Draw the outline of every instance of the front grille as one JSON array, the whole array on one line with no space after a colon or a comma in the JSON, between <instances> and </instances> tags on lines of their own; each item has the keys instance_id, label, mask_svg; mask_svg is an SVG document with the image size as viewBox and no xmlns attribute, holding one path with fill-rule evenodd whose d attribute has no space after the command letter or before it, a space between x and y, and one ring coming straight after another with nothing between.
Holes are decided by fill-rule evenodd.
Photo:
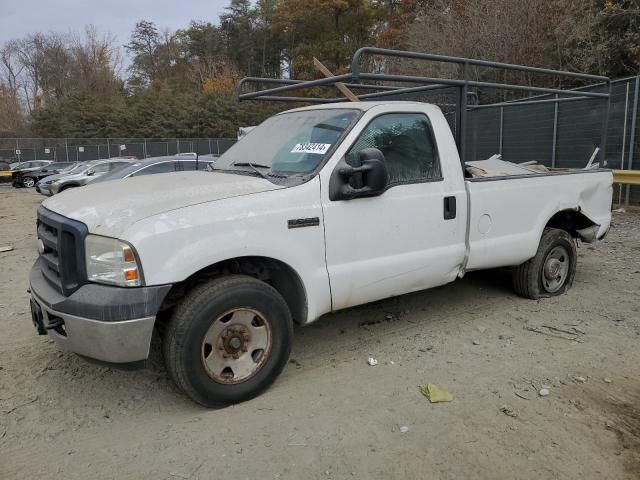
<instances>
[{"instance_id":1,"label":"front grille","mask_svg":"<svg viewBox=\"0 0 640 480\"><path fill-rule=\"evenodd\" d=\"M42 273L44 277L57 291L66 296L70 295L86 282L86 275L84 251L84 240L87 234L87 228L83 223L64 217L44 208L40 207L37 214L37 234L44 247L40 255L42 262Z\"/></svg>"}]
</instances>

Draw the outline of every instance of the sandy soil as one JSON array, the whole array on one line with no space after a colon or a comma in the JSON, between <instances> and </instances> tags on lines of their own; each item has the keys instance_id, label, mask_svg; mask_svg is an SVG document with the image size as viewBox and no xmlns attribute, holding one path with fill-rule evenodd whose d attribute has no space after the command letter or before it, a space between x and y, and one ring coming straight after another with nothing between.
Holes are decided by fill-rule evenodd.
<instances>
[{"instance_id":1,"label":"sandy soil","mask_svg":"<svg viewBox=\"0 0 640 480\"><path fill-rule=\"evenodd\" d=\"M259 479L431 479L640 479L640 210L614 214L614 229L603 244L582 247L575 285L565 296L541 301L522 300L512 293L507 272L475 273L454 284L329 315L312 326L297 330L291 363L277 382L263 397L223 410L205 410L191 403L169 383L157 350L148 368L135 371L116 370L88 363L74 355L60 352L52 341L36 335L28 313L27 274L36 255L35 210L42 198L34 192L0 186L0 245L14 245L14 251L0 254L0 479L48 478ZM430 404L417 389L423 383L435 383L456 396L452 403ZM541 398L536 391L547 385L551 394ZM376 367L366 364L370 354L380 361Z\"/></svg>"}]
</instances>

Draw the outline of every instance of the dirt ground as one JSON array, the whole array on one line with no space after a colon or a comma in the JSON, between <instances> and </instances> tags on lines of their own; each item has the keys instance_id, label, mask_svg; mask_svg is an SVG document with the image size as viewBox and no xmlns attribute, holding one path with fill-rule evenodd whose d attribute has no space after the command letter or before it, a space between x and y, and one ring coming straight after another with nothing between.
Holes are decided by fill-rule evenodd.
<instances>
[{"instance_id":1,"label":"dirt ground","mask_svg":"<svg viewBox=\"0 0 640 480\"><path fill-rule=\"evenodd\" d=\"M130 372L90 364L72 354L62 353L52 341L36 335L28 312L27 275L36 256L35 211L42 198L36 192L0 186L0 246L11 245L16 249L0 255L0 478L270 479L639 479L640 467L640 210L614 214L614 227L604 243L582 247L574 288L561 297L532 302L513 295L507 271L474 273L451 285L344 311L297 330L291 363L272 388L256 400L221 410L205 410L188 401L168 380L157 348L147 368ZM454 393L451 403L431 404L419 393L418 384L433 383ZM537 393L545 385L551 393L543 398ZM369 355L380 361L375 367L367 365Z\"/></svg>"}]
</instances>

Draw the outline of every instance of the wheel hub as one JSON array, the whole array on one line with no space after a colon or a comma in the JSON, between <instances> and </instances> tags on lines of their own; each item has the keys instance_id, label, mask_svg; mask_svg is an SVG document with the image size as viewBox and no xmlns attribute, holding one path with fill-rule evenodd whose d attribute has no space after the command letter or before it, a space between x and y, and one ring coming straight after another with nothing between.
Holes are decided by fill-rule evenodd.
<instances>
[{"instance_id":1,"label":"wheel hub","mask_svg":"<svg viewBox=\"0 0 640 480\"><path fill-rule=\"evenodd\" d=\"M241 352L248 352L248 345L250 338L247 328L246 328L241 325L232 325L224 330L220 338L221 343L221 347L226 355L234 358L238 358Z\"/></svg>"},{"instance_id":2,"label":"wheel hub","mask_svg":"<svg viewBox=\"0 0 640 480\"><path fill-rule=\"evenodd\" d=\"M263 366L270 353L272 342L270 324L260 312L247 307L239 307L226 312L212 322L202 341L202 361L209 376L216 382L226 384L236 384L242 382L256 374Z\"/></svg>"},{"instance_id":3,"label":"wheel hub","mask_svg":"<svg viewBox=\"0 0 640 480\"><path fill-rule=\"evenodd\" d=\"M560 290L563 286L569 274L570 263L569 254L564 246L556 246L547 254L542 271L542 284L545 290L550 293L554 293Z\"/></svg>"},{"instance_id":4,"label":"wheel hub","mask_svg":"<svg viewBox=\"0 0 640 480\"><path fill-rule=\"evenodd\" d=\"M549 260L545 266L545 277L550 280L557 277L561 267L561 262L557 259L554 258Z\"/></svg>"}]
</instances>

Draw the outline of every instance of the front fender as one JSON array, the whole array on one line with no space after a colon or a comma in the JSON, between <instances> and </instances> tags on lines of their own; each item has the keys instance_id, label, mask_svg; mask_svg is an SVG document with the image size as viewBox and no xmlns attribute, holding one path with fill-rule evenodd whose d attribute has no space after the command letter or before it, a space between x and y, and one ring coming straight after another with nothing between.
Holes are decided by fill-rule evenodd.
<instances>
[{"instance_id":1,"label":"front fender","mask_svg":"<svg viewBox=\"0 0 640 480\"><path fill-rule=\"evenodd\" d=\"M316 178L302 185L184 207L138 221L124 232L121 238L133 244L138 252L147 285L157 285L180 282L206 267L223 261L240 257L255 256L267 257L289 265L299 276L308 295L308 322L331 310L331 301L328 276L325 259L322 210L319 200L319 180ZM289 228L289 220L317 218L318 222L304 228Z\"/></svg>"}]
</instances>

